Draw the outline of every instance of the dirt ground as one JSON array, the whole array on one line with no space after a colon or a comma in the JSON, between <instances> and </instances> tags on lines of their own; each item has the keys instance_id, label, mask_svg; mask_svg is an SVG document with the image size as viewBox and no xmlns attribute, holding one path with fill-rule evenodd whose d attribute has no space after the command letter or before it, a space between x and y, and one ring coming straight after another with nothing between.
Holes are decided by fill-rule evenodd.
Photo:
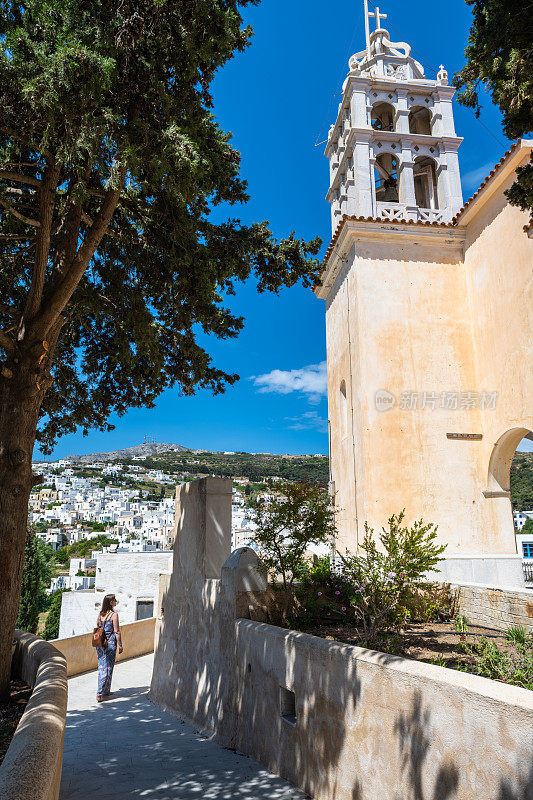
<instances>
[{"instance_id":1,"label":"dirt ground","mask_svg":"<svg viewBox=\"0 0 533 800\"><path fill-rule=\"evenodd\" d=\"M401 631L384 638L378 649L383 652L454 668L461 664L468 665L470 660L463 650L463 643L472 645L484 637L494 642L501 651L512 652L513 648L501 631L469 625L467 634L461 634L453 630L450 622L432 622L430 623L414 623L407 626ZM355 626L332 622L325 622L308 626L298 625L301 631L324 638L357 646L361 646L361 634Z\"/></svg>"},{"instance_id":2,"label":"dirt ground","mask_svg":"<svg viewBox=\"0 0 533 800\"><path fill-rule=\"evenodd\" d=\"M3 760L22 714L31 695L31 689L21 681L17 680L11 680L11 695L10 700L6 703L0 703L0 765Z\"/></svg>"}]
</instances>

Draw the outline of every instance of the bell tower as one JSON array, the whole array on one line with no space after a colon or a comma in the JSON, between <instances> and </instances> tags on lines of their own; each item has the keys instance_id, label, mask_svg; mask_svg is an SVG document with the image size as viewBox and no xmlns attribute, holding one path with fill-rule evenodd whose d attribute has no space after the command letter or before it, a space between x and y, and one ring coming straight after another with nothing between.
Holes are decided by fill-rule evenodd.
<instances>
[{"instance_id":1,"label":"bell tower","mask_svg":"<svg viewBox=\"0 0 533 800\"><path fill-rule=\"evenodd\" d=\"M455 134L452 104L455 89L448 85L447 71L441 66L436 80L426 79L422 65L411 56L411 47L405 42L391 42L389 32L380 25L386 16L377 8L371 13L365 0L366 49L351 56L336 120L330 129L325 153L330 163L330 187L326 198L331 204L332 228L334 232L344 215L398 221L449 222L462 205L458 152L462 139ZM369 21L373 17L376 29L370 33Z\"/></svg>"}]
</instances>

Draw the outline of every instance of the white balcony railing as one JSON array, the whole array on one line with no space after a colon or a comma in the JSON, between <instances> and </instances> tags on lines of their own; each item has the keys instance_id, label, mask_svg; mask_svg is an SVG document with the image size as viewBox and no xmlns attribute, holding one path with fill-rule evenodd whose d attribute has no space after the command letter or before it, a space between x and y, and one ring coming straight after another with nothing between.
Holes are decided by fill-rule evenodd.
<instances>
[{"instance_id":1,"label":"white balcony railing","mask_svg":"<svg viewBox=\"0 0 533 800\"><path fill-rule=\"evenodd\" d=\"M377 216L390 221L407 220L407 210L405 204L390 202L377 202Z\"/></svg>"},{"instance_id":2,"label":"white balcony railing","mask_svg":"<svg viewBox=\"0 0 533 800\"><path fill-rule=\"evenodd\" d=\"M397 221L406 220L432 222L446 222L448 218L447 215L447 210L421 208L414 206L407 206L406 204L393 202L377 202L377 217L390 221Z\"/></svg>"},{"instance_id":3,"label":"white balcony railing","mask_svg":"<svg viewBox=\"0 0 533 800\"><path fill-rule=\"evenodd\" d=\"M418 208L418 217L421 221L438 222L445 222L445 213L443 210L435 209L428 209Z\"/></svg>"}]
</instances>

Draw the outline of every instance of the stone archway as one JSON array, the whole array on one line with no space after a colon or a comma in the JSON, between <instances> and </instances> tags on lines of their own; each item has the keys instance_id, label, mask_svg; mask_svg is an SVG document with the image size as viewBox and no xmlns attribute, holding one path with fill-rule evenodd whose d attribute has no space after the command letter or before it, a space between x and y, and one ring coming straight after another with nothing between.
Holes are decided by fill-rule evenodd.
<instances>
[{"instance_id":1,"label":"stone archway","mask_svg":"<svg viewBox=\"0 0 533 800\"><path fill-rule=\"evenodd\" d=\"M499 438L494 446L489 462L488 477L488 491L495 494L500 492L504 495L510 492L510 470L514 455L519 444L525 438L529 439L533 441L533 433L530 429L523 427L515 427L507 431Z\"/></svg>"}]
</instances>

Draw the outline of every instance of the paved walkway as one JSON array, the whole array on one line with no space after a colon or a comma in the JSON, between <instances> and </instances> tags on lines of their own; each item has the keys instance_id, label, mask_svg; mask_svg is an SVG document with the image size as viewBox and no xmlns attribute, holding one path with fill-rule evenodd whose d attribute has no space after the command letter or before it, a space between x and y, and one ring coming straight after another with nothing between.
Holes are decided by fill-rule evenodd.
<instances>
[{"instance_id":1,"label":"paved walkway","mask_svg":"<svg viewBox=\"0 0 533 800\"><path fill-rule=\"evenodd\" d=\"M231 800L235 798L242 800L300 800L306 796L285 781L271 774L249 758L235 754L197 734L191 727L158 709L146 697L152 673L153 656L149 655L118 664L115 668L113 682L114 697L101 704L96 703L96 672L69 679L69 697L60 800L124 800L134 798L153 800Z\"/></svg>"}]
</instances>

